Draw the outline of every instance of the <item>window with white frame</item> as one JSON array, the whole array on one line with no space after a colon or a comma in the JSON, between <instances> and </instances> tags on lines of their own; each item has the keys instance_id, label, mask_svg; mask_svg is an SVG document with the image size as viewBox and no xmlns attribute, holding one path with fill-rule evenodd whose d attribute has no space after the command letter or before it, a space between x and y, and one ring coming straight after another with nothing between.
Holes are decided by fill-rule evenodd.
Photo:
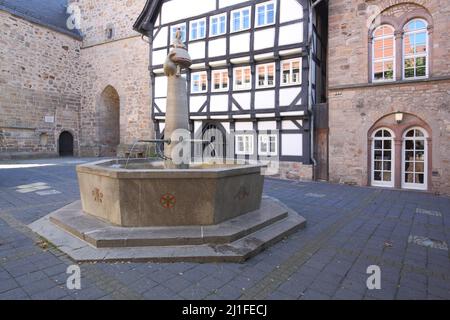
<instances>
[{"instance_id":1,"label":"window with white frame","mask_svg":"<svg viewBox=\"0 0 450 320\"><path fill-rule=\"evenodd\" d=\"M272 87L275 85L274 78L275 80L275 64L273 63L269 63L271 64L257 65L256 69L257 73L257 87L259 88Z\"/></svg>"},{"instance_id":2,"label":"window with white frame","mask_svg":"<svg viewBox=\"0 0 450 320\"><path fill-rule=\"evenodd\" d=\"M184 23L180 24L171 26L171 45L175 39L176 33L179 28L181 32L181 40L182 42L186 42L186 24Z\"/></svg>"},{"instance_id":3,"label":"window with white frame","mask_svg":"<svg viewBox=\"0 0 450 320\"><path fill-rule=\"evenodd\" d=\"M283 61L281 63L281 84L283 85L287 85L300 84L301 82L301 60L299 59L291 59L293 60L289 60Z\"/></svg>"},{"instance_id":4,"label":"window with white frame","mask_svg":"<svg viewBox=\"0 0 450 320\"><path fill-rule=\"evenodd\" d=\"M386 81L395 79L395 41L394 30L391 26L387 25L382 25L374 30L373 34L372 47L372 56L373 54L372 63L372 81Z\"/></svg>"},{"instance_id":5,"label":"window with white frame","mask_svg":"<svg viewBox=\"0 0 450 320\"><path fill-rule=\"evenodd\" d=\"M216 36L221 35L226 33L226 30L227 18L226 14L222 14L220 15L212 16L210 19L210 36Z\"/></svg>"},{"instance_id":6,"label":"window with white frame","mask_svg":"<svg viewBox=\"0 0 450 320\"><path fill-rule=\"evenodd\" d=\"M404 28L403 47L403 78L406 79L422 78L428 76L428 38L427 23L421 19L414 19L407 23Z\"/></svg>"},{"instance_id":7,"label":"window with white frame","mask_svg":"<svg viewBox=\"0 0 450 320\"><path fill-rule=\"evenodd\" d=\"M231 31L234 32L250 29L250 25L251 15L250 7L248 7L241 9L232 11L231 14Z\"/></svg>"},{"instance_id":8,"label":"window with white frame","mask_svg":"<svg viewBox=\"0 0 450 320\"><path fill-rule=\"evenodd\" d=\"M275 5L273 1L263 3L256 6L256 22L255 20L256 27L264 26L274 24L275 22Z\"/></svg>"},{"instance_id":9,"label":"window with white frame","mask_svg":"<svg viewBox=\"0 0 450 320\"><path fill-rule=\"evenodd\" d=\"M224 69L225 70L216 70L212 71L212 82L213 80L212 87L212 91L227 91L229 87L228 84L228 70Z\"/></svg>"},{"instance_id":10,"label":"window with white frame","mask_svg":"<svg viewBox=\"0 0 450 320\"><path fill-rule=\"evenodd\" d=\"M238 134L235 136L236 154L239 155L249 155L253 154L253 135L249 134Z\"/></svg>"},{"instance_id":11,"label":"window with white frame","mask_svg":"<svg viewBox=\"0 0 450 320\"><path fill-rule=\"evenodd\" d=\"M206 34L206 20L205 18L193 21L190 22L190 41L205 38Z\"/></svg>"},{"instance_id":12,"label":"window with white frame","mask_svg":"<svg viewBox=\"0 0 450 320\"><path fill-rule=\"evenodd\" d=\"M278 154L278 136L275 134L260 134L258 140L258 151L259 155L273 156Z\"/></svg>"},{"instance_id":13,"label":"window with white frame","mask_svg":"<svg viewBox=\"0 0 450 320\"><path fill-rule=\"evenodd\" d=\"M207 73L205 72L198 72L196 73L192 73L191 78L191 93L197 93L206 92L207 90Z\"/></svg>"},{"instance_id":14,"label":"window with white frame","mask_svg":"<svg viewBox=\"0 0 450 320\"><path fill-rule=\"evenodd\" d=\"M242 90L251 89L252 86L251 81L251 70L250 66L246 66L248 67L243 67L235 68L234 71L234 89L237 90Z\"/></svg>"}]
</instances>

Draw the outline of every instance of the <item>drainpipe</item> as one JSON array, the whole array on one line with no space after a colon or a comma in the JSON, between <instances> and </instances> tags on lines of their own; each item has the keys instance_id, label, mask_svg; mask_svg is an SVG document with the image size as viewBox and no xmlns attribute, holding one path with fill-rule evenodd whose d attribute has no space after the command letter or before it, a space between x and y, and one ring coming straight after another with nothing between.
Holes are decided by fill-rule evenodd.
<instances>
[{"instance_id":1,"label":"drainpipe","mask_svg":"<svg viewBox=\"0 0 450 320\"><path fill-rule=\"evenodd\" d=\"M317 165L317 161L314 155L314 115L312 103L312 72L314 71L312 67L312 37L313 29L312 24L313 12L314 8L321 0L314 3L313 0L309 2L310 7L309 11L308 32L308 63L309 67L308 74L308 111L310 115L310 137L311 155L311 159L313 163L313 180L315 180L315 168Z\"/></svg>"}]
</instances>

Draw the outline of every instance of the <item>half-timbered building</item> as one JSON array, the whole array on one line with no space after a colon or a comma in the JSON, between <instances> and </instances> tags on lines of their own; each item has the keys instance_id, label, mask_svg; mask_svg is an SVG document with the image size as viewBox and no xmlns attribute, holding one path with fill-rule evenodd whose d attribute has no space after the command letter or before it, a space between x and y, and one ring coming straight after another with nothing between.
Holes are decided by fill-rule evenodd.
<instances>
[{"instance_id":1,"label":"half-timbered building","mask_svg":"<svg viewBox=\"0 0 450 320\"><path fill-rule=\"evenodd\" d=\"M314 49L322 50L316 27L311 21L318 21L311 12L312 4L306 0L189 0L149 0L135 25L137 31L148 37L150 44L150 70L152 82L152 114L157 137L163 137L166 102L166 78L162 68L174 37L175 32L179 29L193 61L192 65L186 73L190 118L192 131L195 136L214 142L214 155L226 157L247 156L251 158L277 157L282 161L290 164L287 171L308 178L312 178L312 122L311 115L312 105L320 102L324 95L322 90L317 88L316 82L321 86L326 82L318 79L325 75L319 71L321 62L319 54L310 55ZM231 153L224 138L233 132L233 146ZM220 138L214 137L214 132L222 133ZM314 71L309 69L309 65L314 65Z\"/></svg>"}]
</instances>

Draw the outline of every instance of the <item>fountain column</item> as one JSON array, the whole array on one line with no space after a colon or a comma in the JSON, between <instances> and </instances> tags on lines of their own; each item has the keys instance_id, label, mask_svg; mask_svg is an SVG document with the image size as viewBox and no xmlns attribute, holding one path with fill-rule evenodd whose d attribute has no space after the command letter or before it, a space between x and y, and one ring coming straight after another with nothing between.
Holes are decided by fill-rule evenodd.
<instances>
[{"instance_id":1,"label":"fountain column","mask_svg":"<svg viewBox=\"0 0 450 320\"><path fill-rule=\"evenodd\" d=\"M189 116L187 90L187 82L181 75L182 68L188 68L192 63L191 59L185 45L181 42L181 30L178 28L172 48L167 57L164 66L164 72L168 79L167 98L165 121L165 133L164 135L166 140L171 140L170 144L165 144L164 154L167 159L165 162L165 168L180 169L188 168L188 164L180 164L176 165L172 160L172 151L180 141L172 141L172 134L175 130L180 129L189 130Z\"/></svg>"}]
</instances>

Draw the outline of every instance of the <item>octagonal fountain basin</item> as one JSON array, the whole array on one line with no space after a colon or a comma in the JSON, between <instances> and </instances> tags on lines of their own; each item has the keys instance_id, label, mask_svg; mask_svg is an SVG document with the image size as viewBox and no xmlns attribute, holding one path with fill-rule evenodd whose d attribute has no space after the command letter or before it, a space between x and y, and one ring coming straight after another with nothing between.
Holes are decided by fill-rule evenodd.
<instances>
[{"instance_id":1,"label":"octagonal fountain basin","mask_svg":"<svg viewBox=\"0 0 450 320\"><path fill-rule=\"evenodd\" d=\"M114 225L124 227L131 227L215 225L225 221L259 209L261 204L264 177L261 173L263 165L192 164L189 169L165 169L163 162L132 160L128 163L124 160L104 160L96 162L77 166L77 173L79 182L82 206L84 212Z\"/></svg>"}]
</instances>

